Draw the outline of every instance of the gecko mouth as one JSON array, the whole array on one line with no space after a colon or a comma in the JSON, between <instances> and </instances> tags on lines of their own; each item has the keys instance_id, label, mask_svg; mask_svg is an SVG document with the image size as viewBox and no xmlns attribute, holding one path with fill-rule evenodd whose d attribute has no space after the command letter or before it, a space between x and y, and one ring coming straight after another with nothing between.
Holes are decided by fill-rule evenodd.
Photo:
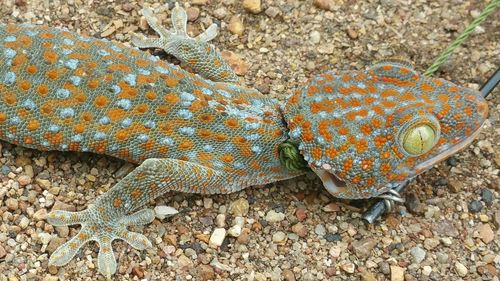
<instances>
[{"instance_id":1,"label":"gecko mouth","mask_svg":"<svg viewBox=\"0 0 500 281\"><path fill-rule=\"evenodd\" d=\"M320 168L311 166L311 168L315 173L321 180L326 190L332 195L337 196L348 191L346 182L337 177L329 164L325 164Z\"/></svg>"}]
</instances>

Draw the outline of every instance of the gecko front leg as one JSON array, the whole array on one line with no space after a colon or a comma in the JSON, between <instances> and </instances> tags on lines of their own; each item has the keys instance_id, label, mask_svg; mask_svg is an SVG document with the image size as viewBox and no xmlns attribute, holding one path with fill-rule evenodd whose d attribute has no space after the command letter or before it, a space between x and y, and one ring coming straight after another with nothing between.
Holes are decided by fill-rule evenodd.
<instances>
[{"instance_id":1,"label":"gecko front leg","mask_svg":"<svg viewBox=\"0 0 500 281\"><path fill-rule=\"evenodd\" d=\"M209 41L216 37L217 33L217 24L210 25L203 33L194 38L190 37L187 33L187 15L185 10L176 3L175 7L172 11L172 19L173 30L168 30L159 25L150 8L144 8L142 12L151 28L159 34L161 38L149 38L134 36L131 43L140 48L159 48L174 56L195 72L206 78L216 82L237 82L238 78L229 65L223 59L220 54Z\"/></svg>"},{"instance_id":2,"label":"gecko front leg","mask_svg":"<svg viewBox=\"0 0 500 281\"><path fill-rule=\"evenodd\" d=\"M177 191L191 193L211 194L216 193L228 193L238 189L228 188L234 185L230 176L226 173L214 170L194 163L173 159L148 159L114 186L111 190L98 198L95 203L82 212L71 212L56 210L51 212L48 216L48 222L57 226L80 224L82 228L78 234L60 247L52 254L49 260L49 264L59 266L67 264L84 244L90 241L95 241L99 244L98 265L99 272L108 278L115 273L117 266L112 247L113 240L120 239L125 241L135 248L140 250L152 246L144 235L127 230L127 226L134 225L141 225L149 223L154 219L154 212L150 209L144 209L128 215L131 212L146 204L151 200L169 191Z\"/></svg>"}]
</instances>

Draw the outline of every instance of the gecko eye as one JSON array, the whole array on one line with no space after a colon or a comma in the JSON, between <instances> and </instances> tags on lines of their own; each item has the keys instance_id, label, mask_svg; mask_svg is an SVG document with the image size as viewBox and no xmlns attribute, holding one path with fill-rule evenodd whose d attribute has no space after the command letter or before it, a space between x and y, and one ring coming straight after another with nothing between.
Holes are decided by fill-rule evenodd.
<instances>
[{"instance_id":1,"label":"gecko eye","mask_svg":"<svg viewBox=\"0 0 500 281\"><path fill-rule=\"evenodd\" d=\"M417 120L413 120L407 123L402 129L400 133L399 140L400 145L406 153L412 156L416 156L424 154L433 148L439 139L440 131L439 123L435 120L431 120L434 118L427 118L423 119L419 118Z\"/></svg>"}]
</instances>

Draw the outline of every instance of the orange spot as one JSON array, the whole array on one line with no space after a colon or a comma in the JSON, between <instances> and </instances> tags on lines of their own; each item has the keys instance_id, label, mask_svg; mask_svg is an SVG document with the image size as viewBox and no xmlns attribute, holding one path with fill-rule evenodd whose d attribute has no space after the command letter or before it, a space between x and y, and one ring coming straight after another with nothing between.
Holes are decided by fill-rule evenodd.
<instances>
[{"instance_id":1,"label":"orange spot","mask_svg":"<svg viewBox=\"0 0 500 281\"><path fill-rule=\"evenodd\" d=\"M16 103L17 99L15 95L16 94L10 93L8 91L8 93L4 95L4 99L5 103L7 103L9 105L14 105Z\"/></svg>"},{"instance_id":2,"label":"orange spot","mask_svg":"<svg viewBox=\"0 0 500 281\"><path fill-rule=\"evenodd\" d=\"M366 171L367 170L371 170L373 163L373 159L369 159L371 158L367 159L363 159L361 163L361 168Z\"/></svg>"},{"instance_id":3,"label":"orange spot","mask_svg":"<svg viewBox=\"0 0 500 281\"><path fill-rule=\"evenodd\" d=\"M35 65L29 65L26 69L29 74L35 74L37 71L37 66Z\"/></svg>"},{"instance_id":4,"label":"orange spot","mask_svg":"<svg viewBox=\"0 0 500 281\"><path fill-rule=\"evenodd\" d=\"M135 199L139 198L141 195L141 191L138 189L136 189L131 192L131 196Z\"/></svg>"},{"instance_id":5,"label":"orange spot","mask_svg":"<svg viewBox=\"0 0 500 281\"><path fill-rule=\"evenodd\" d=\"M72 53L68 55L67 54L67 58L72 59L85 60L90 58L91 57L87 54L81 53Z\"/></svg>"},{"instance_id":6,"label":"orange spot","mask_svg":"<svg viewBox=\"0 0 500 281\"><path fill-rule=\"evenodd\" d=\"M155 92L151 91L150 91L146 93L145 97L150 100L152 100L156 99L157 96Z\"/></svg>"},{"instance_id":7,"label":"orange spot","mask_svg":"<svg viewBox=\"0 0 500 281\"><path fill-rule=\"evenodd\" d=\"M313 94L319 93L319 88L317 86L311 85L313 86L309 86L307 90L307 94L310 96L315 95Z\"/></svg>"},{"instance_id":8,"label":"orange spot","mask_svg":"<svg viewBox=\"0 0 500 281\"><path fill-rule=\"evenodd\" d=\"M168 93L170 94L166 94L164 98L167 103L174 104L178 102L179 101L179 97L175 94L173 93Z\"/></svg>"},{"instance_id":9,"label":"orange spot","mask_svg":"<svg viewBox=\"0 0 500 281\"><path fill-rule=\"evenodd\" d=\"M26 55L22 54L18 54L12 61L12 67L15 67L13 68L23 65L27 60L27 59Z\"/></svg>"},{"instance_id":10,"label":"orange spot","mask_svg":"<svg viewBox=\"0 0 500 281\"><path fill-rule=\"evenodd\" d=\"M159 115L163 115L167 114L170 110L171 109L167 106L158 106L157 110L156 111L157 114Z\"/></svg>"},{"instance_id":11,"label":"orange spot","mask_svg":"<svg viewBox=\"0 0 500 281\"><path fill-rule=\"evenodd\" d=\"M193 143L190 140L186 140L184 141L179 144L179 148L182 150L187 150L192 148L193 147Z\"/></svg>"},{"instance_id":12,"label":"orange spot","mask_svg":"<svg viewBox=\"0 0 500 281\"><path fill-rule=\"evenodd\" d=\"M381 103L383 106L388 108L395 107L397 104L395 102L387 100L382 100Z\"/></svg>"},{"instance_id":13,"label":"orange spot","mask_svg":"<svg viewBox=\"0 0 500 281\"><path fill-rule=\"evenodd\" d=\"M90 89L94 89L98 87L99 85L99 81L97 80L91 80L89 81L88 81L87 85Z\"/></svg>"},{"instance_id":14,"label":"orange spot","mask_svg":"<svg viewBox=\"0 0 500 281\"><path fill-rule=\"evenodd\" d=\"M174 78L170 76L165 79L166 86L167 85L169 87L176 87L179 82L179 80Z\"/></svg>"},{"instance_id":15,"label":"orange spot","mask_svg":"<svg viewBox=\"0 0 500 281\"><path fill-rule=\"evenodd\" d=\"M143 68L148 66L150 64L148 60L144 59L136 59L135 62L136 65Z\"/></svg>"},{"instance_id":16,"label":"orange spot","mask_svg":"<svg viewBox=\"0 0 500 281\"><path fill-rule=\"evenodd\" d=\"M313 140L314 138L314 136L311 131L307 130L304 130L302 134L302 139L307 142L309 142Z\"/></svg>"},{"instance_id":17,"label":"orange spot","mask_svg":"<svg viewBox=\"0 0 500 281\"><path fill-rule=\"evenodd\" d=\"M232 162L233 160L234 162L234 156L230 154L225 154L221 156L220 159L225 162L228 163Z\"/></svg>"},{"instance_id":18,"label":"orange spot","mask_svg":"<svg viewBox=\"0 0 500 281\"><path fill-rule=\"evenodd\" d=\"M75 100L81 103L85 102L87 98L87 96L83 93L80 92L78 93L74 96Z\"/></svg>"},{"instance_id":19,"label":"orange spot","mask_svg":"<svg viewBox=\"0 0 500 281\"><path fill-rule=\"evenodd\" d=\"M332 93L333 91L333 87L328 85L327 85L323 87L324 92L328 93Z\"/></svg>"},{"instance_id":20,"label":"orange spot","mask_svg":"<svg viewBox=\"0 0 500 281\"><path fill-rule=\"evenodd\" d=\"M119 130L115 135L117 140L122 141L126 140L127 139L129 134L128 135L127 131L122 129L123 130Z\"/></svg>"},{"instance_id":21,"label":"orange spot","mask_svg":"<svg viewBox=\"0 0 500 281\"><path fill-rule=\"evenodd\" d=\"M383 65L382 64L381 69L385 71L389 71L392 70L393 67L390 65Z\"/></svg>"},{"instance_id":22,"label":"orange spot","mask_svg":"<svg viewBox=\"0 0 500 281\"><path fill-rule=\"evenodd\" d=\"M52 80L56 80L59 76L58 71L57 69L51 69L47 71L46 74L47 77Z\"/></svg>"},{"instance_id":23,"label":"orange spot","mask_svg":"<svg viewBox=\"0 0 500 281\"><path fill-rule=\"evenodd\" d=\"M351 158L349 158L345 160L343 164L344 170L342 171L346 172L350 171L352 168L353 162Z\"/></svg>"},{"instance_id":24,"label":"orange spot","mask_svg":"<svg viewBox=\"0 0 500 281\"><path fill-rule=\"evenodd\" d=\"M38 120L33 119L31 120L30 120L27 126L27 129L31 131L38 129L40 126L40 124Z\"/></svg>"},{"instance_id":25,"label":"orange spot","mask_svg":"<svg viewBox=\"0 0 500 281\"><path fill-rule=\"evenodd\" d=\"M45 61L49 63L53 63L57 62L58 57L57 53L56 53L52 51L48 50L49 51L45 51L43 56Z\"/></svg>"},{"instance_id":26,"label":"orange spot","mask_svg":"<svg viewBox=\"0 0 500 281\"><path fill-rule=\"evenodd\" d=\"M118 197L114 199L113 202L113 206L116 208L120 208L122 204L122 202L121 198Z\"/></svg>"},{"instance_id":27,"label":"orange spot","mask_svg":"<svg viewBox=\"0 0 500 281\"><path fill-rule=\"evenodd\" d=\"M24 91L28 91L30 89L31 85L31 83L30 82L26 80L21 80L23 81L20 81L18 85L20 89Z\"/></svg>"},{"instance_id":28,"label":"orange spot","mask_svg":"<svg viewBox=\"0 0 500 281\"><path fill-rule=\"evenodd\" d=\"M235 129L239 127L239 123L238 120L237 120L233 118L230 118L225 121L225 125L230 128Z\"/></svg>"},{"instance_id":29,"label":"orange spot","mask_svg":"<svg viewBox=\"0 0 500 281\"><path fill-rule=\"evenodd\" d=\"M42 113L46 115L50 115L52 112L52 104L48 103L47 103L43 105L42 104L41 111Z\"/></svg>"},{"instance_id":30,"label":"orange spot","mask_svg":"<svg viewBox=\"0 0 500 281\"><path fill-rule=\"evenodd\" d=\"M7 114L3 112L0 112L0 122L5 122L7 118Z\"/></svg>"},{"instance_id":31,"label":"orange spot","mask_svg":"<svg viewBox=\"0 0 500 281\"><path fill-rule=\"evenodd\" d=\"M50 39L54 38L54 35L52 33L46 32L42 32L44 33L40 33L39 36L41 38L46 39Z\"/></svg>"},{"instance_id":32,"label":"orange spot","mask_svg":"<svg viewBox=\"0 0 500 281\"><path fill-rule=\"evenodd\" d=\"M114 122L119 120L123 118L127 115L127 112L125 110L118 108L113 108L108 111L108 117Z\"/></svg>"},{"instance_id":33,"label":"orange spot","mask_svg":"<svg viewBox=\"0 0 500 281\"><path fill-rule=\"evenodd\" d=\"M411 101L416 100L416 99L415 95L410 92L407 92L403 94L399 97L399 100L404 101Z\"/></svg>"},{"instance_id":34,"label":"orange spot","mask_svg":"<svg viewBox=\"0 0 500 281\"><path fill-rule=\"evenodd\" d=\"M109 100L106 96L100 95L101 96L97 96L94 101L94 105L99 108L105 107L108 104Z\"/></svg>"},{"instance_id":35,"label":"orange spot","mask_svg":"<svg viewBox=\"0 0 500 281\"><path fill-rule=\"evenodd\" d=\"M313 159L317 160L321 159L322 155L322 149L316 146L314 147L313 147L311 151L311 156L312 154Z\"/></svg>"},{"instance_id":36,"label":"orange spot","mask_svg":"<svg viewBox=\"0 0 500 281\"><path fill-rule=\"evenodd\" d=\"M330 147L326 149L326 153L327 157L331 158L331 159L335 158L338 154L338 152L334 147Z\"/></svg>"},{"instance_id":37,"label":"orange spot","mask_svg":"<svg viewBox=\"0 0 500 281\"><path fill-rule=\"evenodd\" d=\"M368 144L366 140L367 139L361 139L360 141L356 142L356 146L355 144L358 153L363 153L368 148Z\"/></svg>"},{"instance_id":38,"label":"orange spot","mask_svg":"<svg viewBox=\"0 0 500 281\"><path fill-rule=\"evenodd\" d=\"M381 97L387 98L387 97L399 95L399 92L397 90L391 89L387 89L385 90L381 93Z\"/></svg>"},{"instance_id":39,"label":"orange spot","mask_svg":"<svg viewBox=\"0 0 500 281\"><path fill-rule=\"evenodd\" d=\"M366 135L370 135L372 132L371 126L368 124L363 124L360 128L361 132Z\"/></svg>"},{"instance_id":40,"label":"orange spot","mask_svg":"<svg viewBox=\"0 0 500 281\"><path fill-rule=\"evenodd\" d=\"M93 116L92 113L87 111L88 112L83 112L82 114L82 118L85 122L89 122L92 121Z\"/></svg>"},{"instance_id":41,"label":"orange spot","mask_svg":"<svg viewBox=\"0 0 500 281\"><path fill-rule=\"evenodd\" d=\"M345 135L349 134L349 129L345 127L340 127L342 128L339 128L338 132L340 133L338 134Z\"/></svg>"},{"instance_id":42,"label":"orange spot","mask_svg":"<svg viewBox=\"0 0 500 281\"><path fill-rule=\"evenodd\" d=\"M210 161L212 158L212 154L211 154L207 152L199 152L198 155L198 159L199 159L203 161Z\"/></svg>"},{"instance_id":43,"label":"orange spot","mask_svg":"<svg viewBox=\"0 0 500 281\"><path fill-rule=\"evenodd\" d=\"M74 131L78 134L80 134L84 132L85 130L85 125L83 124L78 124L74 127Z\"/></svg>"},{"instance_id":44,"label":"orange spot","mask_svg":"<svg viewBox=\"0 0 500 281\"><path fill-rule=\"evenodd\" d=\"M430 92L434 90L434 87L431 85L427 83L423 83L421 86L421 90L425 92Z\"/></svg>"},{"instance_id":45,"label":"orange spot","mask_svg":"<svg viewBox=\"0 0 500 281\"><path fill-rule=\"evenodd\" d=\"M117 63L119 64L114 64L110 65L108 69L111 71L118 71L127 72L131 72L131 70L129 66L125 64L121 64Z\"/></svg>"},{"instance_id":46,"label":"orange spot","mask_svg":"<svg viewBox=\"0 0 500 281\"><path fill-rule=\"evenodd\" d=\"M143 114L147 112L149 108L150 107L146 104L140 104L138 105L137 105L135 109L138 113Z\"/></svg>"}]
</instances>

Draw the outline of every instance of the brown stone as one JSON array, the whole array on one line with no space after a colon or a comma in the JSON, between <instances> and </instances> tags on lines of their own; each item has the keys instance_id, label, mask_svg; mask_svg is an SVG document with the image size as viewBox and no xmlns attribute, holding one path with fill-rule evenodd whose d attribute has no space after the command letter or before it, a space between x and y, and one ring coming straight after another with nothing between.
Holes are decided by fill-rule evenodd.
<instances>
[{"instance_id":1,"label":"brown stone","mask_svg":"<svg viewBox=\"0 0 500 281\"><path fill-rule=\"evenodd\" d=\"M197 274L198 280L205 281L210 280L214 280L215 278L215 274L214 270L211 266L203 264L201 264L197 266Z\"/></svg>"}]
</instances>

